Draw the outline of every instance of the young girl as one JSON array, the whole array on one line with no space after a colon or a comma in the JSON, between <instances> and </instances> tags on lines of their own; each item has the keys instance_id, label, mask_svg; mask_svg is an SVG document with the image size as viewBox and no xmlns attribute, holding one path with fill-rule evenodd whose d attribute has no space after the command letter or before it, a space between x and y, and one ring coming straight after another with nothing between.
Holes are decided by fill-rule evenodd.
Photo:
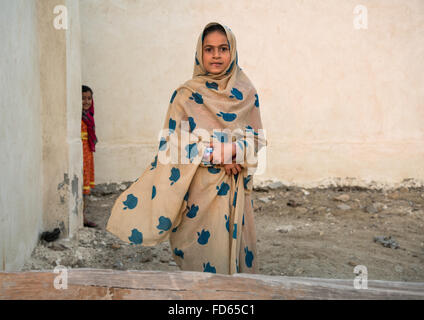
<instances>
[{"instance_id":1,"label":"young girl","mask_svg":"<svg viewBox=\"0 0 424 320\"><path fill-rule=\"evenodd\" d=\"M91 222L86 219L87 197L91 193L91 189L95 187L94 174L94 161L93 154L95 151L95 146L97 142L97 138L95 132L94 110L93 91L87 86L82 86L82 109L81 132L81 136L83 148L83 197L84 207L83 211L84 221L84 226L89 227L98 227L95 223Z\"/></svg>"},{"instance_id":2,"label":"young girl","mask_svg":"<svg viewBox=\"0 0 424 320\"><path fill-rule=\"evenodd\" d=\"M238 65L236 40L230 29L217 23L209 23L199 37L196 51L193 78L178 88L172 95L166 117L158 152L153 161L138 180L116 200L106 229L124 241L145 246L152 246L169 239L175 261L182 270L230 274L237 272L257 273L256 239L251 194L253 180L249 170L257 168L257 163L245 162L250 151L256 154L267 142L259 132L262 128L258 96L253 85ZM166 160L173 149L181 152L179 162ZM246 139L246 132L251 133L252 139ZM184 140L189 135L189 141Z\"/></svg>"}]
</instances>

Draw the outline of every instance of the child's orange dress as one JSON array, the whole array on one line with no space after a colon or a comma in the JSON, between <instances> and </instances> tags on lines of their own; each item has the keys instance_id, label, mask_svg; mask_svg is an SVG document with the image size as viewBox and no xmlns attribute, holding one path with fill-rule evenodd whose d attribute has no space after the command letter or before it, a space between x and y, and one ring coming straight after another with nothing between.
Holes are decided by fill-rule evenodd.
<instances>
[{"instance_id":1,"label":"child's orange dress","mask_svg":"<svg viewBox=\"0 0 424 320\"><path fill-rule=\"evenodd\" d=\"M88 136L87 125L81 120L81 136L83 148L83 194L88 196L91 192L91 189L95 187L94 170L94 160L93 153L90 148L88 141Z\"/></svg>"}]
</instances>

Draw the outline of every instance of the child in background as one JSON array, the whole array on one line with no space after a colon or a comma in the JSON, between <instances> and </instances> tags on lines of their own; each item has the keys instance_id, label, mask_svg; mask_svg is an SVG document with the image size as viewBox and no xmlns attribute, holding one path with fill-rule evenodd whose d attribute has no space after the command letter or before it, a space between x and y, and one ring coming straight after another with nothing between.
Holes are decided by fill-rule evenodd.
<instances>
[{"instance_id":1,"label":"child in background","mask_svg":"<svg viewBox=\"0 0 424 320\"><path fill-rule=\"evenodd\" d=\"M93 154L95 151L95 145L97 142L97 138L95 132L94 110L93 91L87 86L82 86L82 111L81 132L81 136L83 148L83 199L84 207L83 211L84 221L84 226L93 228L98 226L94 222L88 221L86 217L87 199L91 192L91 189L95 187L94 174L94 159Z\"/></svg>"}]
</instances>

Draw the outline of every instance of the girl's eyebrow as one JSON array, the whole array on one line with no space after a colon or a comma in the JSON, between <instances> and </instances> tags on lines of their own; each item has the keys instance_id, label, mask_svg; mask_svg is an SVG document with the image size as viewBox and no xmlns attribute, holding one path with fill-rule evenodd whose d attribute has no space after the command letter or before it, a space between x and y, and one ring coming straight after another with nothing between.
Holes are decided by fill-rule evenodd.
<instances>
[{"instance_id":1,"label":"girl's eyebrow","mask_svg":"<svg viewBox=\"0 0 424 320\"><path fill-rule=\"evenodd\" d=\"M221 44L217 46L215 46L207 44L208 45L203 46L206 48L207 47L224 47L224 46L228 47L228 44Z\"/></svg>"}]
</instances>

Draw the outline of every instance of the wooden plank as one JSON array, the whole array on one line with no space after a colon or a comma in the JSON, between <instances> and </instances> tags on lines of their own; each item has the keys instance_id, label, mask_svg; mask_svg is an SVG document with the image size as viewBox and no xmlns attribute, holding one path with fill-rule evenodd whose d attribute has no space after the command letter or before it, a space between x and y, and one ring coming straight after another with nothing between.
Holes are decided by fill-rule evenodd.
<instances>
[{"instance_id":1,"label":"wooden plank","mask_svg":"<svg viewBox=\"0 0 424 320\"><path fill-rule=\"evenodd\" d=\"M417 299L424 300L424 283L398 282L368 280L368 289L354 289L353 280L330 279L237 274L232 276L216 274L195 272L124 271L95 269L68 269L68 288L61 290L55 289L53 280L60 275L51 271L41 271L0 273L0 299L30 299L52 300L81 299L87 300L94 299L160 299L229 300L312 299Z\"/></svg>"}]
</instances>

